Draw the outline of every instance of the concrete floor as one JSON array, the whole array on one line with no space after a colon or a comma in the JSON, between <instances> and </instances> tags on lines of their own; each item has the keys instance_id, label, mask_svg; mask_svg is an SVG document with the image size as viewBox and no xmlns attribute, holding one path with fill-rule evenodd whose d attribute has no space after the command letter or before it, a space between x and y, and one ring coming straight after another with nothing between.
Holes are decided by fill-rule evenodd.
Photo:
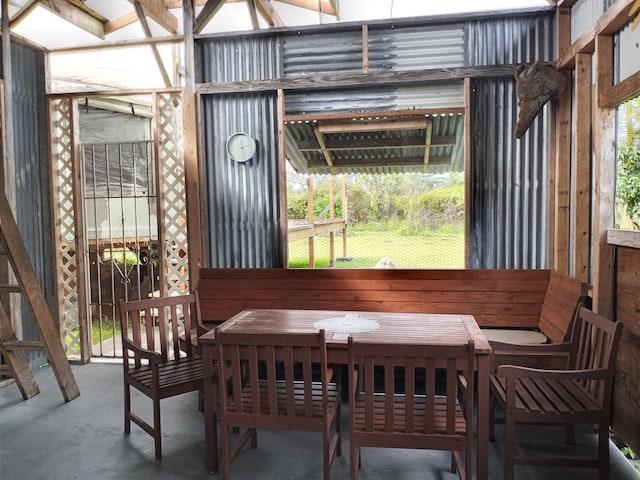
<instances>
[{"instance_id":1,"label":"concrete floor","mask_svg":"<svg viewBox=\"0 0 640 480\"><path fill-rule=\"evenodd\" d=\"M120 363L94 363L72 367L82 395L68 403L64 402L51 368L46 367L34 372L42 393L24 402L14 382L8 381L0 389L0 480L111 479L201 479L212 480L220 478L219 474L209 474L204 469L203 416L197 409L197 392L162 401L163 431L163 460L155 461L152 438L134 425L130 435L123 434L122 391L122 374ZM232 478L269 480L322 478L321 439L315 434L295 432L261 431L258 435L258 448L254 450L244 449L232 467ZM458 477L449 472L450 458L446 452L364 449L360 480L453 479ZM596 480L598 472L588 469L558 469L518 467L516 473L517 480ZM545 428L519 430L520 445L530 449L534 444L555 452L564 448L560 429ZM612 445L612 480L640 480L640 475ZM332 479L349 479L348 420L346 414L343 423L343 455L335 461L331 473ZM496 442L490 445L490 480L502 480L502 427L497 427ZM580 449L592 451L596 438L585 429L579 433L578 444ZM151 406L146 397L135 396L134 410L151 412Z\"/></svg>"}]
</instances>

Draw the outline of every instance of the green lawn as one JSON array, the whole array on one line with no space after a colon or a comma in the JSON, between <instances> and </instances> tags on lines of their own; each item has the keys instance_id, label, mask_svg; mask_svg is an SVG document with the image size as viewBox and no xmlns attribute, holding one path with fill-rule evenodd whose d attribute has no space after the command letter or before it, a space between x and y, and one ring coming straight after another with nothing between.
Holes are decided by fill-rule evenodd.
<instances>
[{"instance_id":1,"label":"green lawn","mask_svg":"<svg viewBox=\"0 0 640 480\"><path fill-rule=\"evenodd\" d=\"M345 256L352 259L351 261L336 261L335 266L341 268L373 268L382 257L391 258L398 268L464 268L464 231L442 233L425 236L406 236L391 232L363 231L347 231L347 251ZM289 266L295 268L308 267L309 252L308 247L308 239L289 243ZM315 237L315 267L329 267L329 236ZM335 255L336 259L343 256L341 236L335 235Z\"/></svg>"}]
</instances>

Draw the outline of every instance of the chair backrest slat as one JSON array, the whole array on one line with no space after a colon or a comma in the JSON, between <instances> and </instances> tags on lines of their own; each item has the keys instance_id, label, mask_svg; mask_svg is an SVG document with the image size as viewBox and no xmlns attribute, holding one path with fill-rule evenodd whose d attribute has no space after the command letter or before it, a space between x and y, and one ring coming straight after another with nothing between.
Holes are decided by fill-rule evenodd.
<instances>
[{"instance_id":1,"label":"chair backrest slat","mask_svg":"<svg viewBox=\"0 0 640 480\"><path fill-rule=\"evenodd\" d=\"M467 402L462 409L466 412L472 409L473 383L473 342L450 345L390 344L384 345L359 341L349 338L349 360L350 370L360 371L363 378L360 386L350 384L350 400L359 399L358 405L362 405L362 411L357 413L363 417L362 431L371 434L408 434L421 433L427 435L456 435L459 431L459 375L467 377L467 385L471 399L465 396ZM446 384L442 393L437 391L440 370L446 371L444 377ZM418 420L415 409L419 405L424 405L424 417ZM384 378L381 382L376 382L375 372L383 372ZM415 387L424 381L424 392L417 392ZM383 406L375 398L384 395ZM399 375L404 376L404 385L399 379Z\"/></svg>"},{"instance_id":2,"label":"chair backrest slat","mask_svg":"<svg viewBox=\"0 0 640 480\"><path fill-rule=\"evenodd\" d=\"M201 325L198 294L194 292L189 294L169 297L156 297L126 302L120 299L120 322L123 338L127 338L137 346L160 353L164 362L184 356L190 357L196 353L191 337L191 332L193 324ZM139 356L133 355L134 363L138 369L142 363ZM129 361L128 355L125 350L125 363Z\"/></svg>"},{"instance_id":3,"label":"chair backrest slat","mask_svg":"<svg viewBox=\"0 0 640 480\"><path fill-rule=\"evenodd\" d=\"M314 381L320 381L314 377L314 369L320 368L322 378L326 383L326 348L324 332L281 335L272 334L240 333L225 332L223 328L217 328L216 333L217 346L223 378L232 380L229 394L222 397L221 402L223 410L234 411L234 415L252 415L314 418L322 413L314 409ZM323 404L328 404L326 387L322 392ZM244 403L249 394L251 398L250 405Z\"/></svg>"}]
</instances>

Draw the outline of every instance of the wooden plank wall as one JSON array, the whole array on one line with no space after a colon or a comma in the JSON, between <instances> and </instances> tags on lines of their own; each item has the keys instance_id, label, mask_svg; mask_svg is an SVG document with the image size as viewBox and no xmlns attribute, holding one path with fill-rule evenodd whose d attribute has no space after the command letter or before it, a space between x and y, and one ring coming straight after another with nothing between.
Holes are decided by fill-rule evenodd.
<instances>
[{"instance_id":1,"label":"wooden plank wall","mask_svg":"<svg viewBox=\"0 0 640 480\"><path fill-rule=\"evenodd\" d=\"M640 249L624 247L618 247L616 265L616 319L624 323L624 328L617 361L616 383L614 397L613 430L636 452L640 452L640 429L638 423L640 416L640 298L637 294L640 290Z\"/></svg>"},{"instance_id":2,"label":"wooden plank wall","mask_svg":"<svg viewBox=\"0 0 640 480\"><path fill-rule=\"evenodd\" d=\"M640 358L640 302L636 299L640 284L640 247L635 252L622 243L615 263L613 248L606 240L615 227L614 206L616 166L615 147L616 142L615 109L624 102L640 94L640 71L614 85L614 38L617 33L628 26L633 19L629 14L636 0L616 0L591 27L572 43L570 37L572 0L559 0L557 11L557 68L567 76L568 87L558 100L556 116L556 158L555 171L550 171L550 188L555 188L555 216L553 244L554 249L550 256L557 271L566 272L584 281L592 283L593 310L606 317L615 318L624 323L623 343L619 354L614 402L614 431L636 452L640 451L640 370L638 366Z\"/></svg>"}]
</instances>

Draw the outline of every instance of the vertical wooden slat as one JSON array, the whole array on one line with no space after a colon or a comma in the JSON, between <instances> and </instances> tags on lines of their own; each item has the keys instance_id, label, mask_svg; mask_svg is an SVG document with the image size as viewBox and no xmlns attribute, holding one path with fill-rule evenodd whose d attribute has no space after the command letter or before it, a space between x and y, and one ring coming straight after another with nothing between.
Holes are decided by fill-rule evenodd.
<instances>
[{"instance_id":1,"label":"vertical wooden slat","mask_svg":"<svg viewBox=\"0 0 640 480\"><path fill-rule=\"evenodd\" d=\"M295 415L295 397L294 380L293 357L293 351L291 347L286 347L284 354L287 359L285 362L286 395L286 407L288 415Z\"/></svg>"},{"instance_id":2,"label":"vertical wooden slat","mask_svg":"<svg viewBox=\"0 0 640 480\"><path fill-rule=\"evenodd\" d=\"M384 363L385 400L385 430L391 434L394 430L394 393L395 391L394 386L395 382L394 367L394 363L392 357L386 357Z\"/></svg>"},{"instance_id":3,"label":"vertical wooden slat","mask_svg":"<svg viewBox=\"0 0 640 480\"><path fill-rule=\"evenodd\" d=\"M304 394L305 404L305 414L308 418L313 416L313 401L312 368L311 349L305 348L302 352L303 357L302 361L303 373Z\"/></svg>"},{"instance_id":4,"label":"vertical wooden slat","mask_svg":"<svg viewBox=\"0 0 640 480\"><path fill-rule=\"evenodd\" d=\"M266 360L267 374L267 387L268 391L269 413L276 414L278 410L277 390L275 387L276 378L275 361L275 352L272 347L265 347L269 354L263 357L268 359ZM258 390L258 371L257 368L249 375L256 378L256 381L252 383L251 388L254 391Z\"/></svg>"},{"instance_id":5,"label":"vertical wooden slat","mask_svg":"<svg viewBox=\"0 0 640 480\"><path fill-rule=\"evenodd\" d=\"M414 433L414 423L415 425L414 416L415 394L416 372L414 358L408 358L405 363L405 396L406 400L405 419L405 429L406 433Z\"/></svg>"},{"instance_id":6,"label":"vertical wooden slat","mask_svg":"<svg viewBox=\"0 0 640 480\"><path fill-rule=\"evenodd\" d=\"M456 416L457 383L457 363L455 358L448 358L447 361L446 388L446 432L449 436L455 434Z\"/></svg>"},{"instance_id":7,"label":"vertical wooden slat","mask_svg":"<svg viewBox=\"0 0 640 480\"><path fill-rule=\"evenodd\" d=\"M373 359L370 357L366 357L364 364L363 372L364 378L364 389L365 431L370 432L374 429L373 407L374 393L374 376Z\"/></svg>"},{"instance_id":8,"label":"vertical wooden slat","mask_svg":"<svg viewBox=\"0 0 640 480\"><path fill-rule=\"evenodd\" d=\"M429 434L435 432L435 405L434 401L435 397L433 393L436 387L436 376L435 363L432 358L428 358L426 362L425 381L426 402L425 409L425 433Z\"/></svg>"}]
</instances>

